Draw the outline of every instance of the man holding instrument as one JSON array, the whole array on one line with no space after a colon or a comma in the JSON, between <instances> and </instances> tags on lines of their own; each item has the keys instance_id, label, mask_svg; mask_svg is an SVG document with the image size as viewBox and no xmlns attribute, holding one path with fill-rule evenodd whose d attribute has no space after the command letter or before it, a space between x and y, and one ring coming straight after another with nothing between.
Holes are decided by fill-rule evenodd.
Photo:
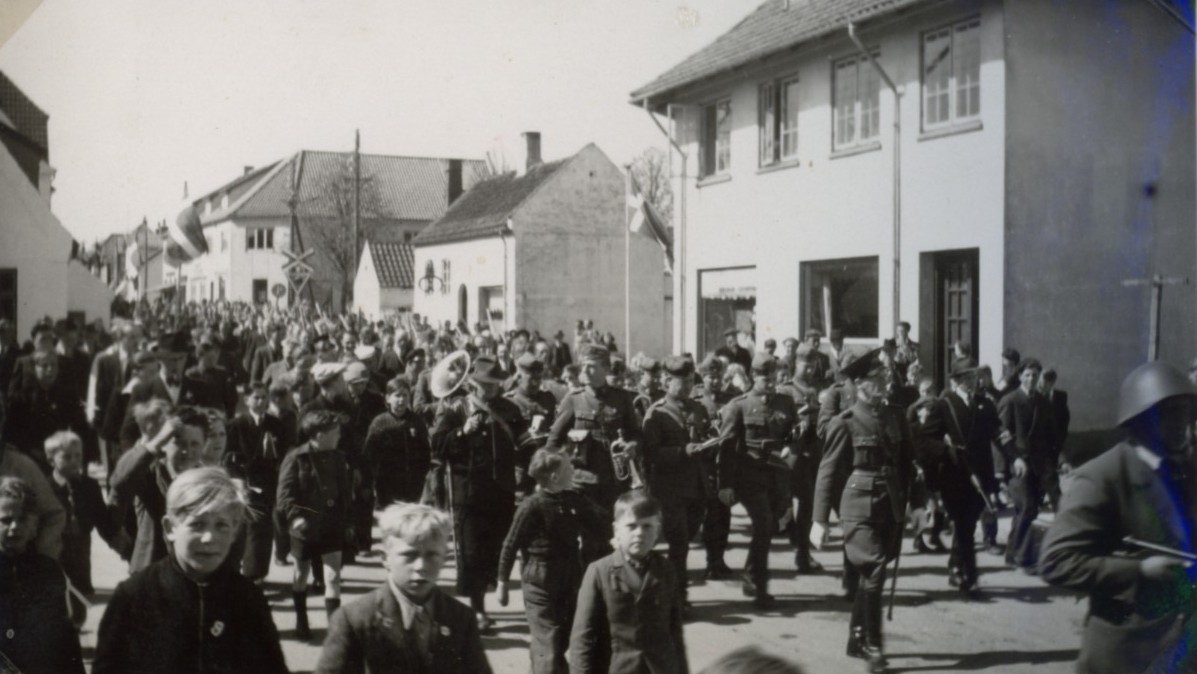
<instances>
[{"instance_id":1,"label":"man holding instrument","mask_svg":"<svg viewBox=\"0 0 1197 674\"><path fill-rule=\"evenodd\" d=\"M846 585L854 596L847 655L867 660L870 672L883 672L887 664L882 651L881 616L887 563L899 556L906 503L906 488L913 473L913 451L904 413L886 403L886 394L892 370L878 358L879 348L841 369L841 374L855 383L856 399L852 407L836 416L828 423L826 444L816 483L811 543L818 549L824 544L833 500L839 493L839 512L844 539Z\"/></svg>"},{"instance_id":2,"label":"man holding instrument","mask_svg":"<svg viewBox=\"0 0 1197 674\"><path fill-rule=\"evenodd\" d=\"M1194 524L1197 519L1191 425L1197 413L1197 389L1178 368L1152 361L1131 372L1121 385L1117 423L1127 431L1127 439L1077 469L1043 545L1040 574L1049 583L1089 593L1090 603L1077 669L1087 673L1190 672L1197 670L1197 594L1194 590Z\"/></svg>"}]
</instances>

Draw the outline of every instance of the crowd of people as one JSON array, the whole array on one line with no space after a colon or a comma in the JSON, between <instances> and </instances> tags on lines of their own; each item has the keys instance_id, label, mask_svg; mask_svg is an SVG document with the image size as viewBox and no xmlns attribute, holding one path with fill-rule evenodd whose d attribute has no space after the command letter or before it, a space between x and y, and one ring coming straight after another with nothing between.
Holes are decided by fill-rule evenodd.
<instances>
[{"instance_id":1,"label":"crowd of people","mask_svg":"<svg viewBox=\"0 0 1197 674\"><path fill-rule=\"evenodd\" d=\"M93 672L288 671L261 585L272 565L291 567L295 638L310 641L309 592L321 592L330 623L317 672L414 671L490 672L480 637L493 628L485 595L505 605L518 558L533 672L687 672L682 625L691 615L687 594L690 542L701 536L708 579L738 579L756 608L771 607L769 551L785 534L799 575L823 572L810 551L826 546L833 510L843 532L844 586L852 605L846 654L884 671L881 616L888 565L900 555L908 528L914 553L949 550L947 579L966 597L981 593L975 539L1029 574L1039 573L1040 551L1032 528L1041 507L1059 508L1070 412L1054 371L1007 348L998 377L957 343L943 393L927 374L906 322L876 349L852 349L834 329L826 346L818 330L755 349L751 335L731 328L708 357L622 355L613 336L579 320L571 335L429 323L416 317L389 320L224 303L142 306L104 331L63 320L38 322L22 346L9 322L0 320L0 610L3 656L22 672L83 671L78 636L90 595L93 532L129 563L130 578L118 587L101 619ZM341 569L375 553L381 549L388 582L342 608ZM733 505L742 505L752 524L747 563L739 573L724 562ZM436 587L440 570L452 559L458 602ZM997 539L997 514L1009 500L1014 510L1008 541ZM711 668L725 672L767 657L739 652ZM1045 578L1084 590L1088 585L1056 567Z\"/></svg>"}]
</instances>

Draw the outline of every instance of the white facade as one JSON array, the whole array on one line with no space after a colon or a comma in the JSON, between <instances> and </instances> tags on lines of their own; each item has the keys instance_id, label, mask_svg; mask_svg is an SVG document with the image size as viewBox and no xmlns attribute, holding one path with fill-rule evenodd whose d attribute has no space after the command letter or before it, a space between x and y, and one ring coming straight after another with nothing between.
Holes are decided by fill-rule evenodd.
<instances>
[{"instance_id":1,"label":"white facade","mask_svg":"<svg viewBox=\"0 0 1197 674\"><path fill-rule=\"evenodd\" d=\"M952 24L942 5L936 13L918 12L860 36L901 90L901 310L896 316L893 307L893 95L881 84L879 143L857 151L834 153L832 92L834 62L858 53L846 34L800 50L784 63L746 71L728 84L704 83L701 94L674 113L678 137L689 159L686 182L675 180L674 191L687 190L686 254L684 261L685 292L674 286L683 325L674 349L701 354L700 273L715 282L714 270L733 268L745 294L755 287L756 341L801 335L802 263L864 257L877 258L877 333L847 341L872 344L891 335L897 320L908 320L919 335L920 253L979 248L979 360L1000 363L1003 317L1004 130L1003 19L1000 3L989 1L980 6L981 112L974 122L939 134L923 133L920 69L923 32ZM758 100L763 82L798 77L798 151L796 160L761 169L758 156ZM722 177L694 180L699 171L702 106L726 97L731 103L730 168ZM959 19L978 16L963 9Z\"/></svg>"},{"instance_id":2,"label":"white facade","mask_svg":"<svg viewBox=\"0 0 1197 674\"><path fill-rule=\"evenodd\" d=\"M412 312L413 290L406 288L382 288L370 245L365 245L363 250L354 284L353 311L365 314L368 318L375 320L388 316Z\"/></svg>"},{"instance_id":3,"label":"white facade","mask_svg":"<svg viewBox=\"0 0 1197 674\"><path fill-rule=\"evenodd\" d=\"M183 265L187 300L224 300L253 303L255 287L260 291L264 286L268 302L274 303L275 299L269 290L277 283L287 284L287 279L282 267L289 260L281 251L290 250L290 228L283 223L272 220L225 220L204 227L209 253ZM253 247L249 247L248 232L272 230L272 246L263 248L256 247L262 239L255 237ZM278 301L285 307L287 295Z\"/></svg>"},{"instance_id":4,"label":"white facade","mask_svg":"<svg viewBox=\"0 0 1197 674\"><path fill-rule=\"evenodd\" d=\"M487 319L485 303L492 311L500 308L505 321L500 324L510 328L509 318L515 315L516 308L511 300L518 293L514 287L515 271L515 241L513 236L492 237L415 247L414 252L415 288L413 292L413 312L438 324L448 320L455 323L463 317L471 328L474 323ZM429 262L438 281L432 281L432 292L426 292L422 286ZM444 284L446 265L448 270L448 283Z\"/></svg>"}]
</instances>

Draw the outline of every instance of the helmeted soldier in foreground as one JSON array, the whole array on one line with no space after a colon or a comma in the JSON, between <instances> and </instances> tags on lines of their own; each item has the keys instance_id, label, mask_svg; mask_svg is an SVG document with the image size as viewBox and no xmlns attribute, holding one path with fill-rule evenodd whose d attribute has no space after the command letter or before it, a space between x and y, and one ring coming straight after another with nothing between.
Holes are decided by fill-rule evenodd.
<instances>
[{"instance_id":1,"label":"helmeted soldier in foreground","mask_svg":"<svg viewBox=\"0 0 1197 674\"><path fill-rule=\"evenodd\" d=\"M899 555L906 504L906 487L913 472L913 450L903 414L884 401L891 371L878 358L876 349L847 367L841 373L855 382L856 398L854 405L828 422L826 444L817 479L811 539L813 545L821 547L825 539L833 499L839 497L839 513L844 539L846 581L854 594L847 655L867 659L871 673L884 671L886 663L882 650L882 605L887 563Z\"/></svg>"},{"instance_id":2,"label":"helmeted soldier in foreground","mask_svg":"<svg viewBox=\"0 0 1197 674\"><path fill-rule=\"evenodd\" d=\"M733 399L723 408L720 430L718 494L721 501L730 506L735 500L743 504L750 518L752 531L743 584L744 596L753 597L755 606L765 608L774 604L774 597L767 592L769 578L768 561L769 545L779 516L789 502L790 471L784 460L792 450L789 445L795 424L793 400L774 391L775 360L767 354L758 353L752 361L754 381L750 391Z\"/></svg>"},{"instance_id":3,"label":"helmeted soldier in foreground","mask_svg":"<svg viewBox=\"0 0 1197 674\"><path fill-rule=\"evenodd\" d=\"M1197 411L1197 390L1179 369L1154 361L1136 368L1122 383L1117 420L1129 437L1077 469L1063 496L1059 513L1045 538L1039 567L1042 577L1049 583L1089 593L1090 603L1076 671L1097 674L1197 671L1197 596L1193 560L1197 500L1191 430Z\"/></svg>"}]
</instances>

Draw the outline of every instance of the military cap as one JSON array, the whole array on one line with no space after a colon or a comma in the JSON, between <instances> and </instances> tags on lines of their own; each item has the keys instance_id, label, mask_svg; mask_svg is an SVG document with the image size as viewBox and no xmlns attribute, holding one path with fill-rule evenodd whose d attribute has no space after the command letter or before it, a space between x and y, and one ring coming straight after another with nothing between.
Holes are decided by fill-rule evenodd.
<instances>
[{"instance_id":1,"label":"military cap","mask_svg":"<svg viewBox=\"0 0 1197 674\"><path fill-rule=\"evenodd\" d=\"M474 382L496 384L503 383L506 379L502 370L497 360L491 356L484 355L478 357L471 365L471 370L470 377Z\"/></svg>"},{"instance_id":2,"label":"military cap","mask_svg":"<svg viewBox=\"0 0 1197 674\"><path fill-rule=\"evenodd\" d=\"M814 338L822 338L822 332L815 328L810 328L805 332L805 336L807 339Z\"/></svg>"},{"instance_id":3,"label":"military cap","mask_svg":"<svg viewBox=\"0 0 1197 674\"><path fill-rule=\"evenodd\" d=\"M723 361L712 353L707 356L698 368L698 371L703 375L708 375L717 376L723 373L724 367Z\"/></svg>"},{"instance_id":4,"label":"military cap","mask_svg":"<svg viewBox=\"0 0 1197 674\"><path fill-rule=\"evenodd\" d=\"M774 357L764 352L757 352L754 356L751 365L752 372L756 374L763 374L767 375L773 373L776 367L776 361Z\"/></svg>"},{"instance_id":5,"label":"military cap","mask_svg":"<svg viewBox=\"0 0 1197 674\"><path fill-rule=\"evenodd\" d=\"M956 358L952 363L950 375L953 378L959 377L975 373L978 369L977 365L973 359L969 357Z\"/></svg>"},{"instance_id":6,"label":"military cap","mask_svg":"<svg viewBox=\"0 0 1197 674\"><path fill-rule=\"evenodd\" d=\"M325 384L342 375L346 368L345 363L320 363L312 367L312 375L316 382L320 384Z\"/></svg>"},{"instance_id":7,"label":"military cap","mask_svg":"<svg viewBox=\"0 0 1197 674\"><path fill-rule=\"evenodd\" d=\"M801 341L794 337L790 336L791 337L786 337L783 341L783 346L788 346L792 344L797 345Z\"/></svg>"},{"instance_id":8,"label":"military cap","mask_svg":"<svg viewBox=\"0 0 1197 674\"><path fill-rule=\"evenodd\" d=\"M667 374L673 377L683 378L694 374L694 364L690 359L680 356L669 356L663 360L662 367Z\"/></svg>"},{"instance_id":9,"label":"military cap","mask_svg":"<svg viewBox=\"0 0 1197 674\"><path fill-rule=\"evenodd\" d=\"M343 378L347 383L351 383L364 380L368 380L369 376L369 371L366 365L359 361L353 361L346 365L342 374Z\"/></svg>"},{"instance_id":10,"label":"military cap","mask_svg":"<svg viewBox=\"0 0 1197 674\"><path fill-rule=\"evenodd\" d=\"M878 357L881 349L877 348L861 356L857 359L841 368L840 373L844 377L852 379L862 379L868 377L876 371L884 369L884 365L880 361Z\"/></svg>"},{"instance_id":11,"label":"military cap","mask_svg":"<svg viewBox=\"0 0 1197 674\"><path fill-rule=\"evenodd\" d=\"M597 344L591 343L580 346L580 352L579 356L581 360L598 360L606 362L610 362L610 352L604 346Z\"/></svg>"},{"instance_id":12,"label":"military cap","mask_svg":"<svg viewBox=\"0 0 1197 674\"><path fill-rule=\"evenodd\" d=\"M643 372L655 372L659 370L661 366L661 363L655 359L646 355L641 354L634 361L635 368Z\"/></svg>"},{"instance_id":13,"label":"military cap","mask_svg":"<svg viewBox=\"0 0 1197 674\"><path fill-rule=\"evenodd\" d=\"M543 373L544 367L544 363L530 353L523 353L515 364L519 371L531 375L538 375Z\"/></svg>"},{"instance_id":14,"label":"military cap","mask_svg":"<svg viewBox=\"0 0 1197 674\"><path fill-rule=\"evenodd\" d=\"M731 327L726 329L723 333L723 337L732 336L738 336L739 331L736 327Z\"/></svg>"}]
</instances>

